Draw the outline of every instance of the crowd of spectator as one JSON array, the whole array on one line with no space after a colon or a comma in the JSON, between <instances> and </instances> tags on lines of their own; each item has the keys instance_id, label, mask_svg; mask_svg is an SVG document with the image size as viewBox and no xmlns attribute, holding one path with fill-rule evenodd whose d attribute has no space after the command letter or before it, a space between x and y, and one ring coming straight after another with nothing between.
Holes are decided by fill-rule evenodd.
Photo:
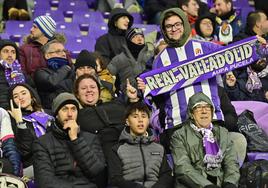
<instances>
[{"instance_id":1,"label":"crowd of spectator","mask_svg":"<svg viewBox=\"0 0 268 188\"><path fill-rule=\"evenodd\" d=\"M108 31L96 40L95 51L81 50L76 59L72 59L71 53L66 49L64 33L57 33L57 23L52 16L44 15L32 18L26 1L4 0L3 13L3 20L33 20L33 24L23 44L19 46L10 39L0 39L0 121L1 161L4 167L2 171L22 178L34 187L95 188L117 187L122 188L168 188L175 187L234 188L238 187L240 174L239 169L246 159L247 141L237 127L238 115L231 101L253 101L268 102L268 53L266 41L268 32L267 5L260 7L260 2L255 3L256 9L248 13L245 20L240 7L235 7L232 0L201 1L197 0L100 0L95 2L95 10L111 12L107 21ZM256 36L256 47L263 50L258 59L249 65L180 88L156 95L145 95L148 87L140 75L149 71L157 71L173 64L181 65L204 54L209 54L241 40ZM134 13L142 14L145 24L157 24L160 29L151 49L143 29L132 25L135 21Z\"/></svg>"}]
</instances>

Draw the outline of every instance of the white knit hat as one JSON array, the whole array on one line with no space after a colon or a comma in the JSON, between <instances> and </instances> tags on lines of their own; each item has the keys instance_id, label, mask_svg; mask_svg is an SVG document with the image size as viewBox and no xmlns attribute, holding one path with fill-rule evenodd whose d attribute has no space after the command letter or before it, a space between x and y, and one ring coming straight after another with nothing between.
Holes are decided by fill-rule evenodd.
<instances>
[{"instance_id":1,"label":"white knit hat","mask_svg":"<svg viewBox=\"0 0 268 188\"><path fill-rule=\"evenodd\" d=\"M35 18L33 23L37 25L37 26L46 37L50 39L53 38L54 34L55 34L56 26L56 22L49 16L39 16Z\"/></svg>"}]
</instances>

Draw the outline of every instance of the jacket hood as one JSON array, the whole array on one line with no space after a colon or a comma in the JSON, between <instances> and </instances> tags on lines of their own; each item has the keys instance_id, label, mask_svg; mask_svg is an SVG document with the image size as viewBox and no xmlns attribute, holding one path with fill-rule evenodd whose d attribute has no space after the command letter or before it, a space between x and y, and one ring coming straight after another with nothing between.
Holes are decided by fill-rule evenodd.
<instances>
[{"instance_id":1,"label":"jacket hood","mask_svg":"<svg viewBox=\"0 0 268 188\"><path fill-rule=\"evenodd\" d=\"M149 130L151 129L147 129L148 135L149 136L137 136L135 137L130 134L130 130L129 126L126 126L121 133L120 137L119 138L119 142L123 143L126 142L130 144L138 144L140 143L145 144L149 143L148 144L154 141L155 140L151 131Z\"/></svg>"},{"instance_id":2,"label":"jacket hood","mask_svg":"<svg viewBox=\"0 0 268 188\"><path fill-rule=\"evenodd\" d=\"M209 13L207 13L199 17L198 18L195 23L195 28L196 32L199 36L204 37L203 33L201 31L200 27L200 23L202 20L207 18L207 19L211 20L213 28L213 33L210 35L213 36L216 34L216 23L215 19L216 15Z\"/></svg>"},{"instance_id":3,"label":"jacket hood","mask_svg":"<svg viewBox=\"0 0 268 188\"><path fill-rule=\"evenodd\" d=\"M184 45L188 39L191 33L191 28L188 20L184 12L179 8L170 8L172 9L168 9L163 12L160 17L160 28L164 38L165 42L171 47L180 47ZM164 23L164 19L167 14L168 13L174 13L179 16L182 20L184 28L184 32L182 36L179 40L170 40L167 36L166 32L165 31Z\"/></svg>"},{"instance_id":4,"label":"jacket hood","mask_svg":"<svg viewBox=\"0 0 268 188\"><path fill-rule=\"evenodd\" d=\"M212 106L213 110L214 113L214 106L212 102L208 96L201 92L200 92L198 93L197 93L190 97L189 100L187 109L187 113L188 117L191 117L193 110L194 107L198 104L204 102Z\"/></svg>"},{"instance_id":5,"label":"jacket hood","mask_svg":"<svg viewBox=\"0 0 268 188\"><path fill-rule=\"evenodd\" d=\"M122 8L114 8L111 12L109 18L108 24L109 32L113 32L118 31L118 33L120 29L119 29L115 26L115 22L121 17L123 16L127 16L129 18L129 22L128 29L133 25L133 17L126 9ZM124 33L125 34L126 30Z\"/></svg>"}]
</instances>

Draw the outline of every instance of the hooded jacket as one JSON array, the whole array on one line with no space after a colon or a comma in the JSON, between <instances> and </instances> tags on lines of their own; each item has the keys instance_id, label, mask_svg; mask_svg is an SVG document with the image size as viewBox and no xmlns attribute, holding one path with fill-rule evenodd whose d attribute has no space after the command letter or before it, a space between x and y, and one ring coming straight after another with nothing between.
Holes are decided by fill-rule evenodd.
<instances>
[{"instance_id":1,"label":"hooded jacket","mask_svg":"<svg viewBox=\"0 0 268 188\"><path fill-rule=\"evenodd\" d=\"M164 149L161 145L154 142L154 138L151 132L148 132L149 136L139 136L133 137L130 133L129 127L126 127L122 132L119 139L119 144L113 147L112 151L108 157L107 157L109 169L109 174L111 181L111 185L116 186L120 188L126 188L124 187L133 188L169 188L173 186L173 180L171 174L171 170L168 165L167 160L165 156Z\"/></svg>"},{"instance_id":2,"label":"hooded jacket","mask_svg":"<svg viewBox=\"0 0 268 188\"><path fill-rule=\"evenodd\" d=\"M232 142L226 129L214 123L212 124L214 125L212 130L214 137L217 141L221 150L223 158L221 165L210 170L207 169L203 161L205 155L202 138L203 140L203 136L198 132L193 129L190 124L194 122L190 118L180 126L181 128L177 129L174 133L171 139L171 148L174 164L174 170L176 181L182 183L186 186L190 188L196 188L203 187L214 184L224 188L226 184L232 184L232 187L236 187L238 183L240 175L239 170L239 166L236 157L235 151ZM195 104L199 102L203 101L211 105L214 111L213 103L204 93L198 93L190 97L188 105L188 116L191 117L192 111ZM215 179L215 182L211 181Z\"/></svg>"},{"instance_id":3,"label":"hooded jacket","mask_svg":"<svg viewBox=\"0 0 268 188\"><path fill-rule=\"evenodd\" d=\"M167 43L169 47L180 47L184 45L186 43L190 36L191 32L191 27L188 21L188 19L183 11L179 8L172 8L167 10L166 10L161 14L160 19L160 28L162 32L165 42ZM184 32L182 36L179 40L175 40L169 39L165 30L165 25L164 25L165 20L164 19L167 13L173 13L177 15L181 18L182 22L183 22Z\"/></svg>"},{"instance_id":4,"label":"hooded jacket","mask_svg":"<svg viewBox=\"0 0 268 188\"><path fill-rule=\"evenodd\" d=\"M128 28L132 27L133 22L133 18L125 9L121 8L117 8L113 9L110 15L108 23L108 33L103 35L97 39L95 46L95 51L98 51L102 56L105 60L106 62L110 62L112 58L116 55L120 54L122 50L122 46L127 44L126 43L125 35L126 31L124 30L118 29L115 25L115 23L119 18L123 16L127 16L129 19L129 23Z\"/></svg>"}]
</instances>

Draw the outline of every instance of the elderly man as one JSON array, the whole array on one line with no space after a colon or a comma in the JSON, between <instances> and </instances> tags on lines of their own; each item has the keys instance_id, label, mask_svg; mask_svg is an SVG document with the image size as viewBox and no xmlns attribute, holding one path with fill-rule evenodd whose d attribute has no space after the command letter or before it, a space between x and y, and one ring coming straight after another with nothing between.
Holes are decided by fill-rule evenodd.
<instances>
[{"instance_id":1,"label":"elderly man","mask_svg":"<svg viewBox=\"0 0 268 188\"><path fill-rule=\"evenodd\" d=\"M47 67L45 60L41 51L41 47L49 41L53 39L55 34L56 28L56 22L49 16L39 16L39 17L34 18L33 25L30 31L30 35L26 38L26 42L20 48L20 62L22 66L23 71L28 75L33 76L34 72L39 69L42 68Z\"/></svg>"},{"instance_id":2,"label":"elderly man","mask_svg":"<svg viewBox=\"0 0 268 188\"><path fill-rule=\"evenodd\" d=\"M174 169L176 181L176 187L180 187L180 183L190 188L196 188L200 187L211 188L236 188L240 177L238 161L237 160L230 136L227 129L217 125L217 123L212 122L213 113L215 109L211 100L204 94L200 92L195 94L189 99L188 108L188 120L182 124L181 128L175 131L171 140L171 149L174 162Z\"/></svg>"},{"instance_id":3,"label":"elderly man","mask_svg":"<svg viewBox=\"0 0 268 188\"><path fill-rule=\"evenodd\" d=\"M96 188L97 186L94 182L95 178L105 167L105 161L100 142L99 141L96 135L81 131L76 121L79 108L79 103L73 94L66 93L62 93L55 98L52 105L52 110L56 120L51 129L52 131L46 134L35 142L33 145L34 161L34 166L35 180L39 188L47 187L56 188L64 187L65 188Z\"/></svg>"},{"instance_id":4,"label":"elderly man","mask_svg":"<svg viewBox=\"0 0 268 188\"><path fill-rule=\"evenodd\" d=\"M42 68L36 71L34 75L34 79L40 98L41 96L42 106L46 109L51 109L51 105L53 100L58 94L59 93L57 90L58 86L65 80L71 78L72 72L72 62L70 62L67 58L66 51L63 44L60 42L56 40L52 40L44 45L42 48L43 54L46 60L47 66L47 68Z\"/></svg>"}]
</instances>

